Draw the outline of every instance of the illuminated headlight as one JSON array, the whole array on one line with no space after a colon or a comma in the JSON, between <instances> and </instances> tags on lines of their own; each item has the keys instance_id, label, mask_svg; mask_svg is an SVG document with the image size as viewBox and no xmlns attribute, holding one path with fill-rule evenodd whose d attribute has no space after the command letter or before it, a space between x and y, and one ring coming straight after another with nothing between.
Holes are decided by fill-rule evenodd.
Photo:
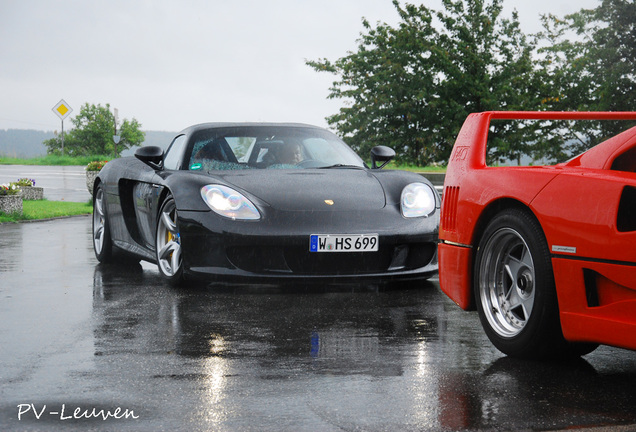
<instances>
[{"instance_id":1,"label":"illuminated headlight","mask_svg":"<svg viewBox=\"0 0 636 432\"><path fill-rule=\"evenodd\" d=\"M201 196L206 203L213 211L222 216L236 220L256 220L260 219L260 214L254 205L248 199L238 192L228 187L220 185L208 185L201 188Z\"/></svg>"},{"instance_id":2,"label":"illuminated headlight","mask_svg":"<svg viewBox=\"0 0 636 432\"><path fill-rule=\"evenodd\" d=\"M431 187L423 183L410 183L403 189L401 197L401 209L403 216L408 218L417 217L426 217L433 213L436 206L435 194Z\"/></svg>"}]
</instances>

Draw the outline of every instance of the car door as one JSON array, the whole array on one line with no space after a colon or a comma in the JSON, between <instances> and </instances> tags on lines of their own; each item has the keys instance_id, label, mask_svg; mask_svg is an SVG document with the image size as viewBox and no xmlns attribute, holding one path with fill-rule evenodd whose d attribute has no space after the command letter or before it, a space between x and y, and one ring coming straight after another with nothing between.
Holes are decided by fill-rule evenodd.
<instances>
[{"instance_id":1,"label":"car door","mask_svg":"<svg viewBox=\"0 0 636 432\"><path fill-rule=\"evenodd\" d=\"M551 252L574 258L636 263L636 250L633 246L636 242L636 173L622 171L606 170L572 169L560 174L552 181L546 187L532 203L533 210L539 215Z\"/></svg>"},{"instance_id":2,"label":"car door","mask_svg":"<svg viewBox=\"0 0 636 432\"><path fill-rule=\"evenodd\" d=\"M186 135L182 134L174 138L165 155L163 169L161 170L162 176L158 175L159 170L153 170L143 163L144 168L140 168L139 175L137 179L132 185L131 195L135 218L135 229L138 243L144 247L154 252L155 244L155 232L157 224L157 216L159 211L160 199L163 188L163 180L168 172L180 169L187 140Z\"/></svg>"},{"instance_id":3,"label":"car door","mask_svg":"<svg viewBox=\"0 0 636 432\"><path fill-rule=\"evenodd\" d=\"M160 184L161 180L154 169L134 158L130 158L128 162L124 164L121 174L117 182L117 194L119 198L119 206L111 206L109 210L113 216L120 212L120 217L113 217L114 220L123 220L123 224L111 224L113 240L125 249L152 257L152 253L156 207L156 203L161 189Z\"/></svg>"}]
</instances>

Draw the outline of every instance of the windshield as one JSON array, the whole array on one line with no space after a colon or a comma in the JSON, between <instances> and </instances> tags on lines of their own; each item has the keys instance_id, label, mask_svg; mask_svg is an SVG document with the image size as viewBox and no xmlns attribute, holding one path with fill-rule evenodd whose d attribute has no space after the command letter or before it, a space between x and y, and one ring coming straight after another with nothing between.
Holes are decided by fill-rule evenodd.
<instances>
[{"instance_id":1,"label":"windshield","mask_svg":"<svg viewBox=\"0 0 636 432\"><path fill-rule=\"evenodd\" d=\"M364 167L364 162L343 141L327 130L316 128L292 126L232 126L234 127L213 128L197 131L192 135L185 158L187 169L208 171L213 170L262 169L293 169L324 168L338 166Z\"/></svg>"}]
</instances>

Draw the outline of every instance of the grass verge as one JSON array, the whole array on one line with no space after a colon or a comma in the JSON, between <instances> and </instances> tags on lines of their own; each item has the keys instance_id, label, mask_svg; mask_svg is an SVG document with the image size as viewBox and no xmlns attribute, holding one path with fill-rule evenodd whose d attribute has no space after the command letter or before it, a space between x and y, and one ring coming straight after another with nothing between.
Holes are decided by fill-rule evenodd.
<instances>
[{"instance_id":1,"label":"grass verge","mask_svg":"<svg viewBox=\"0 0 636 432\"><path fill-rule=\"evenodd\" d=\"M442 165L420 166L398 163L394 160L386 165L384 169L393 170L401 170L414 172L419 173L445 173L447 168L447 167ZM369 162L368 164L370 167L371 165Z\"/></svg>"},{"instance_id":2,"label":"grass verge","mask_svg":"<svg viewBox=\"0 0 636 432\"><path fill-rule=\"evenodd\" d=\"M55 201L41 200L35 201L23 201L23 214L7 214L0 211L0 223L11 222L16 222L32 220L38 220L78 215L85 215L92 214L92 204L88 202L85 203L77 202Z\"/></svg>"},{"instance_id":3,"label":"grass verge","mask_svg":"<svg viewBox=\"0 0 636 432\"><path fill-rule=\"evenodd\" d=\"M89 162L96 161L112 160L113 156L107 156L99 155L75 157L65 156L49 155L45 156L25 159L0 156L0 165L27 165L50 166L74 166L87 165Z\"/></svg>"}]
</instances>

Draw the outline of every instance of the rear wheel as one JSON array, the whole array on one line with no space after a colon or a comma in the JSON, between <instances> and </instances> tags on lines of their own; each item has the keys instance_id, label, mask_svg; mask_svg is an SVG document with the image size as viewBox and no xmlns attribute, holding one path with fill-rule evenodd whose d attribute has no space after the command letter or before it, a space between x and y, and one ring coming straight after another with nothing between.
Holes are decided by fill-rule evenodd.
<instances>
[{"instance_id":1,"label":"rear wheel","mask_svg":"<svg viewBox=\"0 0 636 432\"><path fill-rule=\"evenodd\" d=\"M176 205L174 199L169 195L164 202L159 213L156 232L156 257L159 270L162 276L172 283L179 284L184 280L181 241L178 225L178 219Z\"/></svg>"},{"instance_id":2,"label":"rear wheel","mask_svg":"<svg viewBox=\"0 0 636 432\"><path fill-rule=\"evenodd\" d=\"M93 237L93 244L96 257L101 263L108 263L113 261L113 248L112 243L106 210L106 203L104 190L102 185L100 184L96 187L93 203L93 221L92 225Z\"/></svg>"},{"instance_id":3,"label":"rear wheel","mask_svg":"<svg viewBox=\"0 0 636 432\"><path fill-rule=\"evenodd\" d=\"M480 242L475 261L474 281L476 301L480 319L486 333L494 345L505 354L518 357L541 359L580 355L593 346L566 343L561 331L557 298L549 250L542 230L535 218L522 210L512 209L496 215L488 225Z\"/></svg>"}]
</instances>

